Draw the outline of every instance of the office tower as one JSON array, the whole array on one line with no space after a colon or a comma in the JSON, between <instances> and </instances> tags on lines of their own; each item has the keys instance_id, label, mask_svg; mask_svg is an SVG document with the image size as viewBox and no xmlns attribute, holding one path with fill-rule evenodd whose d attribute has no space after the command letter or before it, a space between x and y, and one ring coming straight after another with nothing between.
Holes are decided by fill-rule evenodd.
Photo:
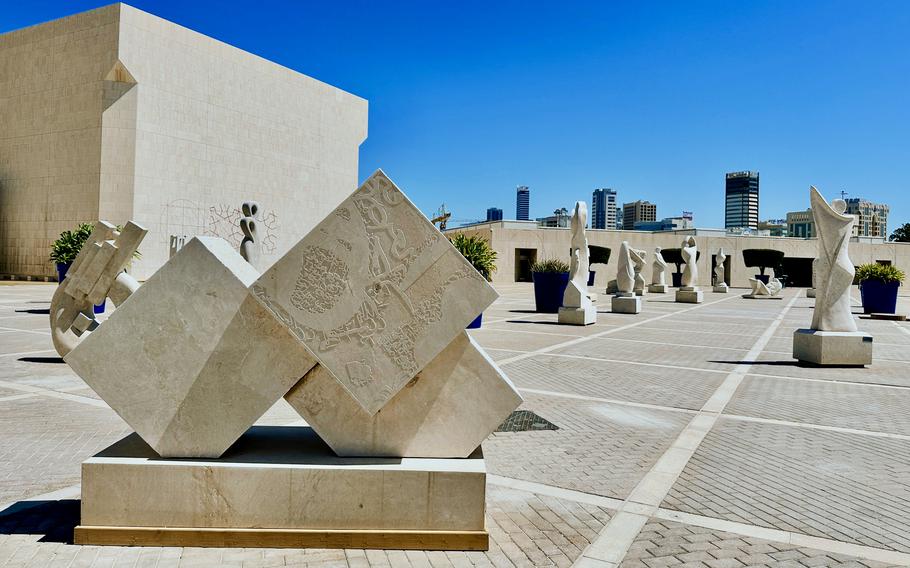
<instances>
[{"instance_id":1,"label":"office tower","mask_svg":"<svg viewBox=\"0 0 910 568\"><path fill-rule=\"evenodd\" d=\"M757 229L759 217L759 172L747 171L726 173L725 188L725 228L730 229Z\"/></svg>"},{"instance_id":2,"label":"office tower","mask_svg":"<svg viewBox=\"0 0 910 568\"><path fill-rule=\"evenodd\" d=\"M501 208L492 207L487 209L486 221L498 221L503 219L503 212Z\"/></svg>"},{"instance_id":3,"label":"office tower","mask_svg":"<svg viewBox=\"0 0 910 568\"><path fill-rule=\"evenodd\" d=\"M526 186L518 186L516 192L516 220L529 220L530 198L530 189Z\"/></svg>"},{"instance_id":4,"label":"office tower","mask_svg":"<svg viewBox=\"0 0 910 568\"><path fill-rule=\"evenodd\" d=\"M847 204L845 213L855 215L856 221L854 228L854 236L860 236L888 238L887 225L887 220L890 207L885 204L876 203L860 198L851 198L845 200Z\"/></svg>"},{"instance_id":5,"label":"office tower","mask_svg":"<svg viewBox=\"0 0 910 568\"><path fill-rule=\"evenodd\" d=\"M607 188L595 189L592 195L592 218L591 227L594 229L612 229L616 228L616 210L617 212L616 199L617 194L616 190Z\"/></svg>"},{"instance_id":6,"label":"office tower","mask_svg":"<svg viewBox=\"0 0 910 568\"><path fill-rule=\"evenodd\" d=\"M631 203L625 203L623 206L623 219L622 226L623 230L635 230L635 222L652 222L656 221L656 205L648 201L638 200Z\"/></svg>"}]
</instances>

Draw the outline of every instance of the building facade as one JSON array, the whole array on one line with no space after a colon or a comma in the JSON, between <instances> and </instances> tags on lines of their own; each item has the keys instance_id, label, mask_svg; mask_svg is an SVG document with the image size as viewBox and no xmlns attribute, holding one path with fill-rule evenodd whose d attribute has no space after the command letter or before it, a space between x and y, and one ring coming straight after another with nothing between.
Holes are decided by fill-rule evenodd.
<instances>
[{"instance_id":1,"label":"building facade","mask_svg":"<svg viewBox=\"0 0 910 568\"><path fill-rule=\"evenodd\" d=\"M592 228L597 229L615 229L617 222L617 194L616 190L607 188L602 188L593 190L592 199Z\"/></svg>"},{"instance_id":2,"label":"building facade","mask_svg":"<svg viewBox=\"0 0 910 568\"><path fill-rule=\"evenodd\" d=\"M640 221L635 223L633 229L644 231L669 231L687 229L691 229L695 227L691 216L687 217L682 216L680 217L674 217L664 218L658 221Z\"/></svg>"},{"instance_id":3,"label":"building facade","mask_svg":"<svg viewBox=\"0 0 910 568\"><path fill-rule=\"evenodd\" d=\"M516 190L516 220L530 220L530 189L526 186L518 186Z\"/></svg>"},{"instance_id":4,"label":"building facade","mask_svg":"<svg viewBox=\"0 0 910 568\"><path fill-rule=\"evenodd\" d=\"M493 207L487 209L486 218L487 221L497 221L503 219L503 209Z\"/></svg>"},{"instance_id":5,"label":"building facade","mask_svg":"<svg viewBox=\"0 0 910 568\"><path fill-rule=\"evenodd\" d=\"M786 221L788 236L792 237L807 238L812 238L816 236L814 224L814 218L811 209L803 211L795 211L786 213Z\"/></svg>"},{"instance_id":6,"label":"building facade","mask_svg":"<svg viewBox=\"0 0 910 568\"><path fill-rule=\"evenodd\" d=\"M857 219L854 227L855 231L854 235L870 237L888 238L887 221L890 207L885 204L876 203L860 198L845 199L847 204L846 213L854 215Z\"/></svg>"},{"instance_id":7,"label":"building facade","mask_svg":"<svg viewBox=\"0 0 910 568\"><path fill-rule=\"evenodd\" d=\"M120 225L131 219L150 230L131 269L136 277L144 280L169 258L170 236L219 235L238 246L242 237L239 226L241 202L254 199L260 203L259 231L264 265L277 258L357 187L359 147L367 135L367 101L339 89L160 18L120 3L0 35L0 125L0 274L42 277L55 273L48 259L51 244L62 231L72 229L79 223L104 219Z\"/></svg>"},{"instance_id":8,"label":"building facade","mask_svg":"<svg viewBox=\"0 0 910 568\"><path fill-rule=\"evenodd\" d=\"M759 172L745 171L726 173L725 184L725 229L756 229L759 221Z\"/></svg>"},{"instance_id":9,"label":"building facade","mask_svg":"<svg viewBox=\"0 0 910 568\"><path fill-rule=\"evenodd\" d=\"M636 223L643 222L654 222L657 220L656 213L656 205L648 201L638 200L634 202L623 204L623 219L622 226L623 230L634 230Z\"/></svg>"},{"instance_id":10,"label":"building facade","mask_svg":"<svg viewBox=\"0 0 910 568\"><path fill-rule=\"evenodd\" d=\"M781 237L789 236L788 223L787 219L769 219L758 223L757 229L760 234L767 234L768 236Z\"/></svg>"}]
</instances>

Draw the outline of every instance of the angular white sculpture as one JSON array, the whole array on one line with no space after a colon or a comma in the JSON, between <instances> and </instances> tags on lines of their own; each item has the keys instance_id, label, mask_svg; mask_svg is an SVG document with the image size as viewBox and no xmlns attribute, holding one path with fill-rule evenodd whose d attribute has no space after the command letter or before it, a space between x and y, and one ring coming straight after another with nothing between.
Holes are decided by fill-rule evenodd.
<instances>
[{"instance_id":1,"label":"angular white sculpture","mask_svg":"<svg viewBox=\"0 0 910 568\"><path fill-rule=\"evenodd\" d=\"M498 296L478 272L381 171L377 172L275 263L252 285L253 294L308 347L318 360L370 414L375 414Z\"/></svg>"},{"instance_id":2,"label":"angular white sculpture","mask_svg":"<svg viewBox=\"0 0 910 568\"><path fill-rule=\"evenodd\" d=\"M726 269L725 264L727 257L722 246L716 254L715 259L716 265L714 270L715 278L715 284L713 288L713 292L718 293L728 293L728 287L726 283Z\"/></svg>"},{"instance_id":3,"label":"angular white sculpture","mask_svg":"<svg viewBox=\"0 0 910 568\"><path fill-rule=\"evenodd\" d=\"M743 295L744 298L755 299L773 299L778 300L783 299L777 294L783 289L783 284L776 277L772 277L767 284L758 279L752 278L748 279L752 287L751 293Z\"/></svg>"},{"instance_id":4,"label":"angular white sculpture","mask_svg":"<svg viewBox=\"0 0 910 568\"><path fill-rule=\"evenodd\" d=\"M558 313L558 322L563 324L580 325L588 325L596 322L597 311L587 291L587 282L589 270L589 252L585 229L587 218L587 210L586 203L579 201L575 205L571 221L572 242L571 244L570 279L565 291L562 304Z\"/></svg>"},{"instance_id":5,"label":"angular white sculpture","mask_svg":"<svg viewBox=\"0 0 910 568\"><path fill-rule=\"evenodd\" d=\"M611 306L612 312L619 313L638 314L641 310L641 297L635 295L634 289L635 283L635 273L631 256L631 249L627 241L623 241L621 245L618 258L617 287L617 292L612 299Z\"/></svg>"},{"instance_id":6,"label":"angular white sculpture","mask_svg":"<svg viewBox=\"0 0 910 568\"><path fill-rule=\"evenodd\" d=\"M645 282L642 272L644 266L647 253L643 250L635 249L630 249L630 258L633 264L634 278L633 292L638 296L642 296L644 294Z\"/></svg>"},{"instance_id":7,"label":"angular white sculpture","mask_svg":"<svg viewBox=\"0 0 910 568\"><path fill-rule=\"evenodd\" d=\"M52 339L55 349L62 358L78 345L84 333L95 329L97 325L92 305L102 303L108 295L117 307L123 302L140 286L125 270L147 232L144 228L132 222L127 223L122 232L118 232L115 226L105 221L99 221L71 265L66 277L58 286L52 298L49 312Z\"/></svg>"},{"instance_id":8,"label":"angular white sculpture","mask_svg":"<svg viewBox=\"0 0 910 568\"><path fill-rule=\"evenodd\" d=\"M65 359L77 374L162 457L218 457L316 364L305 347L248 293L248 287L260 276L226 241L213 237L194 237L176 254Z\"/></svg>"},{"instance_id":9,"label":"angular white sculpture","mask_svg":"<svg viewBox=\"0 0 910 568\"><path fill-rule=\"evenodd\" d=\"M844 214L847 205L843 199L836 199L829 205L815 187L810 186L810 201L818 238L818 255L814 267L816 286L815 308L810 329L799 329L794 333L793 356L801 362L821 366L861 366L871 364L873 339L870 334L858 331L851 309L851 291L855 270L848 254L848 246L855 217Z\"/></svg>"},{"instance_id":10,"label":"angular white sculpture","mask_svg":"<svg viewBox=\"0 0 910 568\"><path fill-rule=\"evenodd\" d=\"M652 281L648 288L649 293L666 293L667 290L666 279L667 264L662 256L661 247L655 247L654 258L652 265Z\"/></svg>"},{"instance_id":11,"label":"angular white sculpture","mask_svg":"<svg viewBox=\"0 0 910 568\"><path fill-rule=\"evenodd\" d=\"M703 293L698 287L698 270L697 261L698 257L697 244L693 235L682 241L681 254L685 266L681 280L682 287L677 291L675 298L676 302L687 303L702 303L703 299Z\"/></svg>"}]
</instances>

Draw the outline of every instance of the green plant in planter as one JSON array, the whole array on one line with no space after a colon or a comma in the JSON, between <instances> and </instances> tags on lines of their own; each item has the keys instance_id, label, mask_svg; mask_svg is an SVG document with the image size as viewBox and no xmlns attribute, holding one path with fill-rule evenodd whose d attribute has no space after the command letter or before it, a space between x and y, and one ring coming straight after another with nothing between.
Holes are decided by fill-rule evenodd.
<instances>
[{"instance_id":1,"label":"green plant in planter","mask_svg":"<svg viewBox=\"0 0 910 568\"><path fill-rule=\"evenodd\" d=\"M94 223L80 223L75 230L62 232L58 238L52 244L50 258L52 262L61 264L72 263L93 231L94 227ZM133 254L133 258L141 258L141 253L137 251ZM122 230L122 226L119 225L115 228L119 231Z\"/></svg>"},{"instance_id":2,"label":"green plant in planter","mask_svg":"<svg viewBox=\"0 0 910 568\"><path fill-rule=\"evenodd\" d=\"M496 271L496 267L495 263L497 254L491 247L487 240L479 236L470 236L463 234L458 234L450 240L455 247L474 267L487 281L490 281L492 274Z\"/></svg>"},{"instance_id":3,"label":"green plant in planter","mask_svg":"<svg viewBox=\"0 0 910 568\"><path fill-rule=\"evenodd\" d=\"M569 272L570 269L569 264L562 260L557 258L549 258L534 263L531 268L531 271L537 273L562 273Z\"/></svg>"},{"instance_id":4,"label":"green plant in planter","mask_svg":"<svg viewBox=\"0 0 910 568\"><path fill-rule=\"evenodd\" d=\"M876 263L862 264L856 270L856 281L860 283L867 280L873 280L885 283L898 282L904 282L905 274L902 270L892 265L884 265Z\"/></svg>"}]
</instances>

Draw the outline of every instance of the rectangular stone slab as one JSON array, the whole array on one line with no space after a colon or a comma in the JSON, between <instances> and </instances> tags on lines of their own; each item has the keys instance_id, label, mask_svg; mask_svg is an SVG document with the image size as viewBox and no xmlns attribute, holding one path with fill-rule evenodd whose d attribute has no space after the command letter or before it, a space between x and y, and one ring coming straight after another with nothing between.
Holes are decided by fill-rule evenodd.
<instances>
[{"instance_id":1,"label":"rectangular stone slab","mask_svg":"<svg viewBox=\"0 0 910 568\"><path fill-rule=\"evenodd\" d=\"M496 292L432 224L381 171L376 172L252 285L253 294L282 321L368 413L375 414L497 297Z\"/></svg>"},{"instance_id":2,"label":"rectangular stone slab","mask_svg":"<svg viewBox=\"0 0 910 568\"><path fill-rule=\"evenodd\" d=\"M218 457L316 363L309 353L278 320L249 294L248 287L259 275L227 242L220 238L195 237L111 314L109 318L76 347L65 359L80 377L151 446L164 457Z\"/></svg>"},{"instance_id":3,"label":"rectangular stone slab","mask_svg":"<svg viewBox=\"0 0 910 568\"><path fill-rule=\"evenodd\" d=\"M284 396L287 401L339 456L428 457L463 458L468 456L522 403L522 398L507 377L466 332L462 333L374 416L366 412L322 366L316 366Z\"/></svg>"},{"instance_id":4,"label":"rectangular stone slab","mask_svg":"<svg viewBox=\"0 0 910 568\"><path fill-rule=\"evenodd\" d=\"M807 329L799 329L794 332L793 339L793 357L803 363L819 366L863 366L872 364L873 348L873 337L868 333L860 331L852 332L844 332L822 331Z\"/></svg>"},{"instance_id":5,"label":"rectangular stone slab","mask_svg":"<svg viewBox=\"0 0 910 568\"><path fill-rule=\"evenodd\" d=\"M372 530L431 530L484 531L486 469L480 450L465 459L357 459L336 457L309 427L254 427L244 434L231 449L218 459L163 460L136 435L126 437L82 464L81 524L94 527L151 527Z\"/></svg>"}]
</instances>

